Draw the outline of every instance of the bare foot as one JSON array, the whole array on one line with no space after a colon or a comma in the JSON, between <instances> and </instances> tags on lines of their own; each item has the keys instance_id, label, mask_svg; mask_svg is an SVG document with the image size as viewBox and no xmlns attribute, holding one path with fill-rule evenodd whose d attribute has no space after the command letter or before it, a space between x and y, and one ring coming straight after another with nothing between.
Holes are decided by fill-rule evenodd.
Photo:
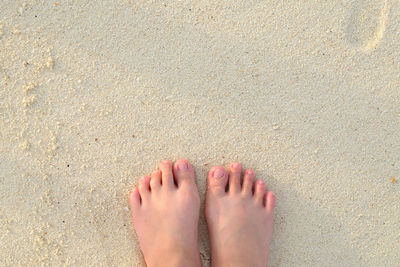
<instances>
[{"instance_id":1,"label":"bare foot","mask_svg":"<svg viewBox=\"0 0 400 267\"><path fill-rule=\"evenodd\" d=\"M273 214L276 200L272 191L266 192L266 187L264 181L258 179L254 185L254 194L252 189L254 177L254 172L251 170L246 170L243 180L243 185L241 185L241 172L242 168L241 164L236 162L231 164L229 178L227 172L224 167L220 166L213 167L210 171L208 177L208 184L205 209L210 237L211 247L211 258L213 267L224 266L261 266L265 267L267 265L270 241L273 229ZM228 183L229 179L229 191L225 190Z\"/></svg>"},{"instance_id":2,"label":"bare foot","mask_svg":"<svg viewBox=\"0 0 400 267\"><path fill-rule=\"evenodd\" d=\"M172 161L163 161L160 163L159 170L154 171L150 178L146 176L142 177L137 188L130 194L130 202L134 225L147 266L151 267L156 266L201 266L201 263L198 246L198 223L199 217L200 199L195 180L194 170L191 164L187 161L181 159L176 162L172 168Z\"/></svg>"}]
</instances>

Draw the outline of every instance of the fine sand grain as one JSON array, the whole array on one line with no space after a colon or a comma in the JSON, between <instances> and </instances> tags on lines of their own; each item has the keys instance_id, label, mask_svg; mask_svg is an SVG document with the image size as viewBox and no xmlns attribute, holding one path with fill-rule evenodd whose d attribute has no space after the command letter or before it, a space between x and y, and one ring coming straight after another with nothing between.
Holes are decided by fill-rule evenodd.
<instances>
[{"instance_id":1,"label":"fine sand grain","mask_svg":"<svg viewBox=\"0 0 400 267\"><path fill-rule=\"evenodd\" d=\"M235 160L254 170L277 195L276 224L270 256L270 266L398 266L400 258L400 0L306 1L181 1L1 0L0 9L0 266L141 266L143 262L131 222L127 196L139 177L154 170L161 159L188 158L195 167L200 193L204 197L206 172L215 164L226 165ZM202 207L199 242L204 265L209 266L210 252Z\"/></svg>"}]
</instances>

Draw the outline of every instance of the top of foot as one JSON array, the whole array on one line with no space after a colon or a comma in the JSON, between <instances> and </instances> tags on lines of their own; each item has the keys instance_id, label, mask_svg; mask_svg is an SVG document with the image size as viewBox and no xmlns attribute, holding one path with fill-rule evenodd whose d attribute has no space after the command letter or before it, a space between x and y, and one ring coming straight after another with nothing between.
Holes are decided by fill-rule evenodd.
<instances>
[{"instance_id":1,"label":"top of foot","mask_svg":"<svg viewBox=\"0 0 400 267\"><path fill-rule=\"evenodd\" d=\"M212 267L225 266L267 266L270 240L272 235L273 227L273 216L276 199L272 191L266 192L266 186L264 180L257 180L254 182L254 172L251 170L246 170L242 179L242 167L240 163L235 162L230 165L229 173L221 166L215 166L210 170L207 181L206 210L206 217L210 234Z\"/></svg>"},{"instance_id":2,"label":"top of foot","mask_svg":"<svg viewBox=\"0 0 400 267\"><path fill-rule=\"evenodd\" d=\"M130 202L134 226L138 237L141 249L148 267L159 266L201 266L197 241L200 200L199 194L195 182L195 176L193 167L187 160L181 159L174 164L170 161L162 161L159 166L159 169L153 172L150 177L145 176L140 179L138 187L134 189L130 196Z\"/></svg>"}]
</instances>

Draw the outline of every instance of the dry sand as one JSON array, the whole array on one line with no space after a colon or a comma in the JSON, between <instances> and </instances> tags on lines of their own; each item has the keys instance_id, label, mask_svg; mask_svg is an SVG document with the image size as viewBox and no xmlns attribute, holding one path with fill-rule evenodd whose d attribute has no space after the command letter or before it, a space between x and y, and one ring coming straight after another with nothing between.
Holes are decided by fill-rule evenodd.
<instances>
[{"instance_id":1,"label":"dry sand","mask_svg":"<svg viewBox=\"0 0 400 267\"><path fill-rule=\"evenodd\" d=\"M237 160L255 171L277 195L276 226L271 249L270 266L396 266L400 259L400 0L310 1L143 1L123 0L115 1L63 0L53 1L1 0L0 8L0 266L141 266L143 262L128 212L127 195L139 177L154 170L161 159L187 158L195 165L200 192L204 196L206 173L211 166ZM204 266L209 265L210 255L206 226L202 214L199 239Z\"/></svg>"}]
</instances>

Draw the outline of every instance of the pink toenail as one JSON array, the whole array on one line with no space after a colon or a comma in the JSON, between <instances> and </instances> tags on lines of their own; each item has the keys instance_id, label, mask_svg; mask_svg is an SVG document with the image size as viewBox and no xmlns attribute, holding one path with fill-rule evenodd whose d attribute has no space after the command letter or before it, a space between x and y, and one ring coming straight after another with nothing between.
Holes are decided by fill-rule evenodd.
<instances>
[{"instance_id":1,"label":"pink toenail","mask_svg":"<svg viewBox=\"0 0 400 267\"><path fill-rule=\"evenodd\" d=\"M251 170L247 170L246 172L248 175L252 175L255 173Z\"/></svg>"},{"instance_id":2,"label":"pink toenail","mask_svg":"<svg viewBox=\"0 0 400 267\"><path fill-rule=\"evenodd\" d=\"M232 166L234 169L238 169L239 167L239 163L233 163Z\"/></svg>"},{"instance_id":3,"label":"pink toenail","mask_svg":"<svg viewBox=\"0 0 400 267\"><path fill-rule=\"evenodd\" d=\"M264 184L264 181L263 180L259 180L256 182L260 185Z\"/></svg>"},{"instance_id":4,"label":"pink toenail","mask_svg":"<svg viewBox=\"0 0 400 267\"><path fill-rule=\"evenodd\" d=\"M186 162L184 161L180 161L177 166L178 168L178 170L185 171L189 170L188 169L188 166Z\"/></svg>"},{"instance_id":5,"label":"pink toenail","mask_svg":"<svg viewBox=\"0 0 400 267\"><path fill-rule=\"evenodd\" d=\"M220 178L224 177L225 173L224 171L220 169L216 169L214 172L213 176L216 178Z\"/></svg>"}]
</instances>

